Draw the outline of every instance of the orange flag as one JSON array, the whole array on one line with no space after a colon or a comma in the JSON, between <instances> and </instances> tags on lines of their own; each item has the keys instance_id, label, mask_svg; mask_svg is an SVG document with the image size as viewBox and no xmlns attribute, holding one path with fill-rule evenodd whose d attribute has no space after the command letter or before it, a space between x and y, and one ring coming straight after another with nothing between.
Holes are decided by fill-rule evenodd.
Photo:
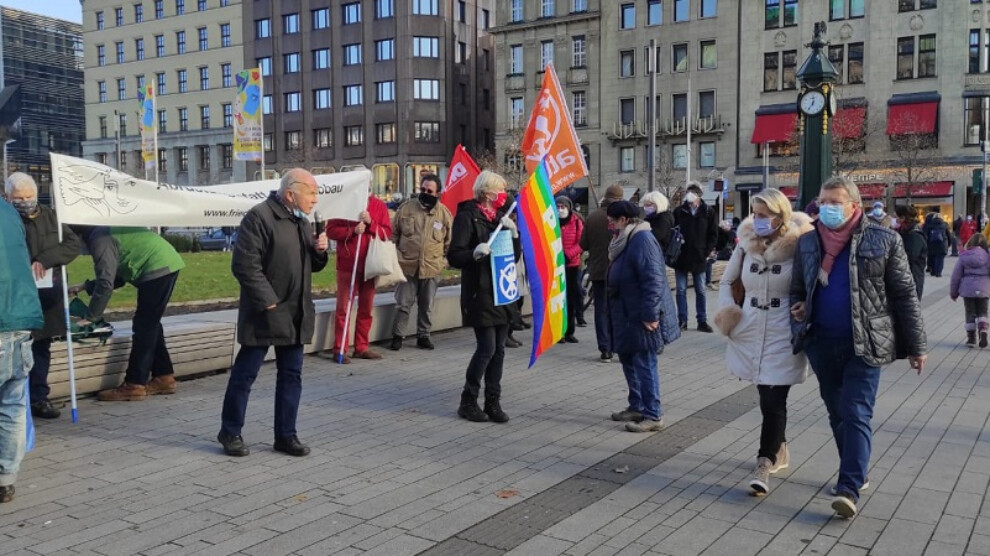
<instances>
[{"instance_id":1,"label":"orange flag","mask_svg":"<svg viewBox=\"0 0 990 556\"><path fill-rule=\"evenodd\" d=\"M455 214L459 203L473 198L473 185L481 170L463 146L459 144L456 148L449 169L441 201L449 210L451 214Z\"/></svg>"},{"instance_id":2,"label":"orange flag","mask_svg":"<svg viewBox=\"0 0 990 556\"><path fill-rule=\"evenodd\" d=\"M525 159L526 172L530 175L545 157L552 190L554 194L584 177L588 175L588 171L557 76L551 63L545 69L542 86L520 147Z\"/></svg>"}]
</instances>

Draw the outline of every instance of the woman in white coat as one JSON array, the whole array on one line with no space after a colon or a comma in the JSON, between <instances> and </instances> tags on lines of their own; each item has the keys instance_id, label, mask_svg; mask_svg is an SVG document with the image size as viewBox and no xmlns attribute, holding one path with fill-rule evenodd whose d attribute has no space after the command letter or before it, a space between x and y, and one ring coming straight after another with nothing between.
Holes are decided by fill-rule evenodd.
<instances>
[{"instance_id":1,"label":"woman in white coat","mask_svg":"<svg viewBox=\"0 0 990 556\"><path fill-rule=\"evenodd\" d=\"M793 212L787 198L776 189L767 189L752 198L753 214L741 223L738 229L739 240L720 282L718 305L714 321L718 330L728 338L726 360L729 371L734 375L757 385L763 418L757 464L750 486L758 496L769 492L769 478L771 474L788 466L789 456L786 445L787 394L792 385L804 382L808 372L808 364L804 353L794 355L792 351L789 306L789 292L793 260L799 235L812 230L811 218L800 212ZM733 293L732 283L740 278L745 291L740 307Z\"/></svg>"}]
</instances>

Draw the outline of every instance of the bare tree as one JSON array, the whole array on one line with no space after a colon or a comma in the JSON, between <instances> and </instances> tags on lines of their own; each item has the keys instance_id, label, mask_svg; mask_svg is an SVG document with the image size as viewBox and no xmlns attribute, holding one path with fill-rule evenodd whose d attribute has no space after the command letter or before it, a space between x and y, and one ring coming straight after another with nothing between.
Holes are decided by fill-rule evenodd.
<instances>
[{"instance_id":1,"label":"bare tree","mask_svg":"<svg viewBox=\"0 0 990 556\"><path fill-rule=\"evenodd\" d=\"M520 126L505 133L500 145L495 150L487 149L474 149L474 153L469 151L481 170L490 170L498 173L504 177L510 185L521 188L528 175L525 168L525 158L520 150L525 130Z\"/></svg>"},{"instance_id":2,"label":"bare tree","mask_svg":"<svg viewBox=\"0 0 990 556\"><path fill-rule=\"evenodd\" d=\"M917 185L940 180L942 173L940 168L941 160L937 146L937 136L933 134L917 133L902 133L889 135L889 146L896 166L892 166L892 175L891 184L902 183L906 185L906 196L908 203L911 203L913 191ZM919 129L917 118L914 114L904 114L890 125L896 130L915 130Z\"/></svg>"}]
</instances>

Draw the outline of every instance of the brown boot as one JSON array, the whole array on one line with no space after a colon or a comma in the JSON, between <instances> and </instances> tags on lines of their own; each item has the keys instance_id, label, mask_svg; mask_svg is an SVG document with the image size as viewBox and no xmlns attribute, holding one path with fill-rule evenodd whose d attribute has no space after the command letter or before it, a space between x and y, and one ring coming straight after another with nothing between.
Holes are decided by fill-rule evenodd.
<instances>
[{"instance_id":1,"label":"brown boot","mask_svg":"<svg viewBox=\"0 0 990 556\"><path fill-rule=\"evenodd\" d=\"M176 393L176 382L173 374L168 374L155 377L150 380L146 387L147 395L170 395Z\"/></svg>"},{"instance_id":2,"label":"brown boot","mask_svg":"<svg viewBox=\"0 0 990 556\"><path fill-rule=\"evenodd\" d=\"M99 401L139 401L144 400L147 396L147 388L143 385L131 384L126 381L118 387L113 389L105 390L99 392L98 397Z\"/></svg>"}]
</instances>

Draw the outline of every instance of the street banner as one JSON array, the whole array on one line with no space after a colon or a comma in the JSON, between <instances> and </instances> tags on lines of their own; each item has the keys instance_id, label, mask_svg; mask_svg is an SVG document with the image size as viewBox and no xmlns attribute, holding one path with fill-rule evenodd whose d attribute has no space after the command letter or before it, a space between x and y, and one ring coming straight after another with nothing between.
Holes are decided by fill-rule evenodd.
<instances>
[{"instance_id":1,"label":"street banner","mask_svg":"<svg viewBox=\"0 0 990 556\"><path fill-rule=\"evenodd\" d=\"M541 90L533 109L520 149L525 158L526 173L532 174L537 166L545 159L553 195L582 178L588 176L588 172L578 138L572 124L564 96L552 64L548 64L545 68Z\"/></svg>"},{"instance_id":2,"label":"street banner","mask_svg":"<svg viewBox=\"0 0 990 556\"><path fill-rule=\"evenodd\" d=\"M236 94L233 105L234 134L233 143L234 159L242 161L261 161L263 154L263 101L263 84L259 67L236 73Z\"/></svg>"},{"instance_id":3,"label":"street banner","mask_svg":"<svg viewBox=\"0 0 990 556\"><path fill-rule=\"evenodd\" d=\"M491 253L492 283L496 286L493 288L494 294L494 301L496 306L507 305L519 300L519 289L517 279L515 256L512 241L512 233L506 229L497 233L491 245Z\"/></svg>"},{"instance_id":4,"label":"street banner","mask_svg":"<svg viewBox=\"0 0 990 556\"><path fill-rule=\"evenodd\" d=\"M480 169L464 147L459 144L456 149L451 161L441 201L452 214L456 214L457 207L459 203L473 198L473 188L475 180L480 173Z\"/></svg>"},{"instance_id":5,"label":"street banner","mask_svg":"<svg viewBox=\"0 0 990 556\"><path fill-rule=\"evenodd\" d=\"M564 335L567 320L565 262L562 244L560 224L551 188L547 162L540 163L522 189L517 200L519 213L518 222L526 274L529 280L530 294L533 310L533 345L529 366L533 366L540 355L558 342Z\"/></svg>"},{"instance_id":6,"label":"street banner","mask_svg":"<svg viewBox=\"0 0 990 556\"><path fill-rule=\"evenodd\" d=\"M61 223L76 225L154 227L238 226L246 212L269 196L270 192L279 189L280 180L269 180L194 187L179 186L139 179L97 162L52 153L52 197ZM336 218L354 220L366 208L371 179L371 170L363 170L314 176L318 185L318 202L315 208L324 220Z\"/></svg>"},{"instance_id":7,"label":"street banner","mask_svg":"<svg viewBox=\"0 0 990 556\"><path fill-rule=\"evenodd\" d=\"M157 142L156 101L154 85L145 85L138 93L140 123L141 145L142 157L146 171L155 169L157 162Z\"/></svg>"}]
</instances>

